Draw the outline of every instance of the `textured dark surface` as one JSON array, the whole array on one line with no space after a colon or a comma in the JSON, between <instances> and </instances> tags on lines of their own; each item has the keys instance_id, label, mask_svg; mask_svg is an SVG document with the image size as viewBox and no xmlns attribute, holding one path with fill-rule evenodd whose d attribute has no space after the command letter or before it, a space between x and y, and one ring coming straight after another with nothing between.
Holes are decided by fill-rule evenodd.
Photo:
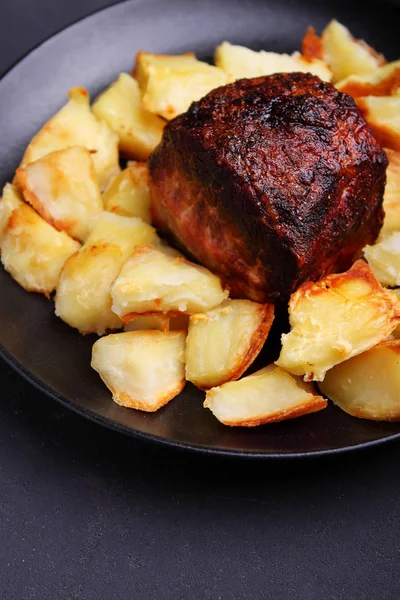
<instances>
[{"instance_id":1,"label":"textured dark surface","mask_svg":"<svg viewBox=\"0 0 400 600\"><path fill-rule=\"evenodd\" d=\"M16 375L4 367L0 373L13 391L2 398L0 434L0 597L8 600L33 599L37 600L162 599L175 600L222 599L315 600L328 599L397 600L398 587L400 475L398 465L398 443L342 458L290 464L236 462L188 455L137 442L100 428L63 409L24 384Z\"/></svg>"},{"instance_id":2,"label":"textured dark surface","mask_svg":"<svg viewBox=\"0 0 400 600\"><path fill-rule=\"evenodd\" d=\"M287 301L291 293L307 280L318 280L322 275L348 270L365 245L375 242L383 221L382 206L387 159L349 95L340 93L331 85L307 73L288 73L238 81L212 91L165 127L161 143L152 155L150 161L152 211L155 225L171 236L202 264L221 276L234 297L247 298L259 302Z\"/></svg>"},{"instance_id":3,"label":"textured dark surface","mask_svg":"<svg viewBox=\"0 0 400 600\"><path fill-rule=\"evenodd\" d=\"M252 462L197 456L132 440L94 425L51 401L1 362L0 367L0 596L4 600L137 599L197 600L236 599L300 600L341 599L396 600L400 583L398 571L400 526L399 522L400 474L398 465L400 446L398 442L349 455L293 462ZM99 0L62 3L52 1L2 0L0 7L1 68L5 68L46 35L102 4ZM336 14L353 24L357 35L364 35L392 58L396 58L397 11L384 23L381 4L365 17L365 10L348 3L344 8L318 8L315 19L321 25L328 14ZM282 32L287 31L291 6L300 30L308 24L309 17L298 15L293 2L282 8ZM42 331L31 324L32 353L40 352ZM11 116L0 107L0 131ZM273 47L284 50L276 25ZM11 165L1 164L2 177ZM22 128L30 124L21 114ZM171 30L164 34L172 40ZM239 10L233 1L233 13Z\"/></svg>"}]
</instances>

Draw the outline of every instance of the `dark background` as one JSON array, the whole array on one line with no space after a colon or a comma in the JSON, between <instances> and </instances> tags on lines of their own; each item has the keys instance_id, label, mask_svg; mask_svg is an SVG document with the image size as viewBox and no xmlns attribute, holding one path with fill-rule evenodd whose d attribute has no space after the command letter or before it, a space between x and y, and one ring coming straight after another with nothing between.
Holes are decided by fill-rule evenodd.
<instances>
[{"instance_id":1,"label":"dark background","mask_svg":"<svg viewBox=\"0 0 400 600\"><path fill-rule=\"evenodd\" d=\"M0 599L25 600L183 599L270 599L277 600L366 599L395 600L399 599L399 562L400 443L393 443L365 451L329 458L295 461L245 461L193 455L131 440L93 425L56 404L21 379L6 365L0 362ZM111 2L104 0L59 1L53 0L0 0L0 73L47 36L75 20ZM7 118L0 110L0 120Z\"/></svg>"}]
</instances>

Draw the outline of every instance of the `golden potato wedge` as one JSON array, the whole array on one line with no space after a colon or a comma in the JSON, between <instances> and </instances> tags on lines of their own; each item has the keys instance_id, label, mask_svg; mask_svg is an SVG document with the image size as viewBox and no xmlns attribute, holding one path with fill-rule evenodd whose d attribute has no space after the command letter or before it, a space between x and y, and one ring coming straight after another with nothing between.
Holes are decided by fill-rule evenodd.
<instances>
[{"instance_id":1,"label":"golden potato wedge","mask_svg":"<svg viewBox=\"0 0 400 600\"><path fill-rule=\"evenodd\" d=\"M60 231L64 231L73 238L82 241L86 239L91 230L93 218L103 210L103 205L91 155L87 149L81 146L76 146L53 152L37 160L17 169L15 183L21 190L26 201L30 203L44 219Z\"/></svg>"},{"instance_id":2,"label":"golden potato wedge","mask_svg":"<svg viewBox=\"0 0 400 600\"><path fill-rule=\"evenodd\" d=\"M227 383L207 391L204 407L209 408L217 419L222 423L229 426L240 426L251 427L297 417L324 409L327 405L327 401L323 397L316 394L313 384L303 382L300 377L295 377L275 365L271 365L237 381Z\"/></svg>"},{"instance_id":3,"label":"golden potato wedge","mask_svg":"<svg viewBox=\"0 0 400 600\"><path fill-rule=\"evenodd\" d=\"M336 85L337 89L354 97L371 96L388 96L396 94L400 86L400 60L387 64L373 71L366 74L356 75L351 75L340 81Z\"/></svg>"},{"instance_id":4,"label":"golden potato wedge","mask_svg":"<svg viewBox=\"0 0 400 600\"><path fill-rule=\"evenodd\" d=\"M72 146L83 146L91 152L96 174L101 190L105 189L109 183L119 172L118 138L104 121L99 121L92 112L90 108L88 91L83 88L74 88L69 91L69 101L57 114L53 116L33 138L27 148L21 162L22 167L41 158L49 153Z\"/></svg>"},{"instance_id":5,"label":"golden potato wedge","mask_svg":"<svg viewBox=\"0 0 400 600\"><path fill-rule=\"evenodd\" d=\"M121 320L111 311L111 300L109 291L112 282L117 276L122 265L124 256L117 245L106 243L102 245L86 245L66 263L62 272L55 299L55 309L56 315L69 325L79 330L81 334L96 333L101 336L108 331L122 328Z\"/></svg>"},{"instance_id":6,"label":"golden potato wedge","mask_svg":"<svg viewBox=\"0 0 400 600\"><path fill-rule=\"evenodd\" d=\"M103 194L104 210L112 212L123 216L134 217L138 217L151 225L150 201L148 181L148 168L145 163L135 162L131 162L127 168L120 173Z\"/></svg>"},{"instance_id":7,"label":"golden potato wedge","mask_svg":"<svg viewBox=\"0 0 400 600\"><path fill-rule=\"evenodd\" d=\"M371 47L362 40L358 40L353 37L348 29L336 20L332 20L325 29L321 36L322 45L325 59L332 70L333 74L333 81L336 82L354 74L361 74L370 73L374 71L379 67L386 63L384 56L378 53Z\"/></svg>"},{"instance_id":8,"label":"golden potato wedge","mask_svg":"<svg viewBox=\"0 0 400 600\"><path fill-rule=\"evenodd\" d=\"M324 394L343 410L352 416L379 421L383 420L390 421L400 420L400 340L392 341L387 340L339 365L328 371L323 382L319 384L320 391Z\"/></svg>"},{"instance_id":9,"label":"golden potato wedge","mask_svg":"<svg viewBox=\"0 0 400 600\"><path fill-rule=\"evenodd\" d=\"M117 245L123 254L129 257L135 246L149 243L153 243L154 239L157 239L157 235L153 227L138 218L125 217L104 211L94 220L94 226L85 245L100 245L110 243Z\"/></svg>"},{"instance_id":10,"label":"golden potato wedge","mask_svg":"<svg viewBox=\"0 0 400 600\"><path fill-rule=\"evenodd\" d=\"M228 81L233 81L243 78L249 78L267 75L282 72L293 72L297 71L308 72L318 76L325 81L330 81L333 76L327 64L322 60L315 58L310 59L306 58L297 52L291 55L263 51L257 52L245 47L237 45L233 45L225 41L216 48L214 56L215 64L223 70L227 75Z\"/></svg>"},{"instance_id":11,"label":"golden potato wedge","mask_svg":"<svg viewBox=\"0 0 400 600\"><path fill-rule=\"evenodd\" d=\"M2 198L0 198L0 244L3 234L3 233L6 228L10 218L13 211L21 206L23 202L23 199L18 189L12 184L8 183L4 186Z\"/></svg>"},{"instance_id":12,"label":"golden potato wedge","mask_svg":"<svg viewBox=\"0 0 400 600\"><path fill-rule=\"evenodd\" d=\"M170 315L160 313L148 316L138 315L134 320L124 324L123 331L152 330L154 329L166 332L171 331L187 331L189 327L189 316L184 314Z\"/></svg>"},{"instance_id":13,"label":"golden potato wedge","mask_svg":"<svg viewBox=\"0 0 400 600\"><path fill-rule=\"evenodd\" d=\"M253 362L261 350L268 336L274 317L274 309L272 304L260 304L247 300L226 300L223 304L205 313L192 315L190 321L186 347L186 379L201 389L205 390L238 379Z\"/></svg>"},{"instance_id":14,"label":"golden potato wedge","mask_svg":"<svg viewBox=\"0 0 400 600\"><path fill-rule=\"evenodd\" d=\"M323 381L326 372L334 366L372 347L389 336L400 322L400 304L395 294L383 288L377 281L368 265L359 259L350 270L344 273L327 276L315 283L309 282L302 285L290 298L289 308L291 332L282 335L282 349L277 364L295 375L304 375L306 381L314 380Z\"/></svg>"},{"instance_id":15,"label":"golden potato wedge","mask_svg":"<svg viewBox=\"0 0 400 600\"><path fill-rule=\"evenodd\" d=\"M185 385L184 369L185 351L185 332L175 332L163 333L159 331L133 331L110 335L96 341L93 347L91 365L98 373L112 393L114 401L119 405L148 412L154 412L166 404L182 391Z\"/></svg>"},{"instance_id":16,"label":"golden potato wedge","mask_svg":"<svg viewBox=\"0 0 400 600\"><path fill-rule=\"evenodd\" d=\"M355 98L356 103L363 116L368 123L377 139L382 146L398 151L400 151L400 95L392 96L370 96Z\"/></svg>"},{"instance_id":17,"label":"golden potato wedge","mask_svg":"<svg viewBox=\"0 0 400 600\"><path fill-rule=\"evenodd\" d=\"M142 93L142 100L144 108L169 120L186 111L192 102L200 99L213 89L228 83L225 72L221 69L198 60L193 53L181 55L166 55L154 54L142 51L137 54L134 75L137 79Z\"/></svg>"},{"instance_id":18,"label":"golden potato wedge","mask_svg":"<svg viewBox=\"0 0 400 600\"><path fill-rule=\"evenodd\" d=\"M118 136L120 150L126 157L145 161L161 140L163 130L165 123L162 119L145 109L142 104L142 99L138 83L135 79L126 73L122 73L115 82L102 93L93 104L92 109L97 118L104 120Z\"/></svg>"},{"instance_id":19,"label":"golden potato wedge","mask_svg":"<svg viewBox=\"0 0 400 600\"><path fill-rule=\"evenodd\" d=\"M55 306L56 314L68 324L84 334L96 332L99 336L108 331L122 327L121 321L111 310L112 301L110 293L111 285L118 275L124 263L133 251L136 244L151 242L155 234L154 228L137 218L124 217L103 211L96 219L91 233L82 248L66 262L62 271L55 299Z\"/></svg>"},{"instance_id":20,"label":"golden potato wedge","mask_svg":"<svg viewBox=\"0 0 400 600\"><path fill-rule=\"evenodd\" d=\"M18 195L14 191L6 190L6 199L1 202L1 207L5 201L8 205L3 212L3 216L8 212L8 218L1 237L1 260L5 268L16 281L27 291L44 293L48 298L57 286L64 263L79 249L80 244L72 239L64 232L59 232L38 215L30 206L18 199Z\"/></svg>"},{"instance_id":21,"label":"golden potato wedge","mask_svg":"<svg viewBox=\"0 0 400 600\"><path fill-rule=\"evenodd\" d=\"M391 287L400 286L400 232L393 232L378 243L372 246L368 245L364 248L364 253L369 265L378 281L383 285Z\"/></svg>"},{"instance_id":22,"label":"golden potato wedge","mask_svg":"<svg viewBox=\"0 0 400 600\"><path fill-rule=\"evenodd\" d=\"M396 231L400 231L400 152L385 148L389 163L386 173L387 181L385 189L383 206L385 213L384 222L381 231L381 237Z\"/></svg>"},{"instance_id":23,"label":"golden potato wedge","mask_svg":"<svg viewBox=\"0 0 400 600\"><path fill-rule=\"evenodd\" d=\"M139 314L163 312L168 313L175 313L179 312L190 314L208 310L222 303L229 294L223 290L219 278L203 267L191 263L180 257L170 256L151 246L138 246L123 267L112 287L111 293L113 301L112 309L125 323L131 320Z\"/></svg>"}]
</instances>

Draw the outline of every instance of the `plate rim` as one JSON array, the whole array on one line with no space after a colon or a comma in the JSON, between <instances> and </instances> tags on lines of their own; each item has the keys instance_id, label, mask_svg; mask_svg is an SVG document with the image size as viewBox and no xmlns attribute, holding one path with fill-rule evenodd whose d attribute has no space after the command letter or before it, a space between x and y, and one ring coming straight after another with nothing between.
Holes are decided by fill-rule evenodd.
<instances>
[{"instance_id":1,"label":"plate rim","mask_svg":"<svg viewBox=\"0 0 400 600\"><path fill-rule=\"evenodd\" d=\"M198 445L188 442L175 441L159 435L144 432L117 422L93 411L74 402L58 392L30 371L0 342L0 358L28 383L59 404L86 419L109 430L149 443L167 447L180 451L188 451L195 454L247 460L275 460L314 459L326 456L335 456L363 450L392 442L400 438L400 432L392 434L376 439L335 448L297 452L264 452L227 449ZM97 14L111 10L115 7L126 4L138 5L147 1L145 0L117 0L102 7L95 9L63 26L35 44L11 63L0 75L0 83L24 61L56 37Z\"/></svg>"},{"instance_id":2,"label":"plate rim","mask_svg":"<svg viewBox=\"0 0 400 600\"><path fill-rule=\"evenodd\" d=\"M288 460L304 458L316 458L329 455L330 456L365 450L372 447L392 442L400 437L400 432L377 439L336 448L317 450L306 452L263 452L222 449L175 441L150 433L146 433L119 423L75 403L52 388L25 368L23 364L17 359L0 342L0 357L19 375L37 389L66 408L94 423L108 429L142 441L172 448L181 451L189 451L198 454L232 458L266 460Z\"/></svg>"}]
</instances>

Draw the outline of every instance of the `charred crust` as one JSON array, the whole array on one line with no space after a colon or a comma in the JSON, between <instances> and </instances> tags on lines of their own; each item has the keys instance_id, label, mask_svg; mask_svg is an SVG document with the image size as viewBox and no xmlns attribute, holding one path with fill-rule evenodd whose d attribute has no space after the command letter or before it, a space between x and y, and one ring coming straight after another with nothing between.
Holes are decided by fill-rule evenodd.
<instances>
[{"instance_id":1,"label":"charred crust","mask_svg":"<svg viewBox=\"0 0 400 600\"><path fill-rule=\"evenodd\" d=\"M284 300L302 283L332 272L349 268L363 246L376 240L383 221L382 205L387 157L359 112L353 99L311 74L291 73L243 80L215 89L198 102L193 103L189 110L166 125L162 142L150 158L152 212L156 225L176 240L200 262L221 275L234 296L245 297L261 302Z\"/></svg>"}]
</instances>

